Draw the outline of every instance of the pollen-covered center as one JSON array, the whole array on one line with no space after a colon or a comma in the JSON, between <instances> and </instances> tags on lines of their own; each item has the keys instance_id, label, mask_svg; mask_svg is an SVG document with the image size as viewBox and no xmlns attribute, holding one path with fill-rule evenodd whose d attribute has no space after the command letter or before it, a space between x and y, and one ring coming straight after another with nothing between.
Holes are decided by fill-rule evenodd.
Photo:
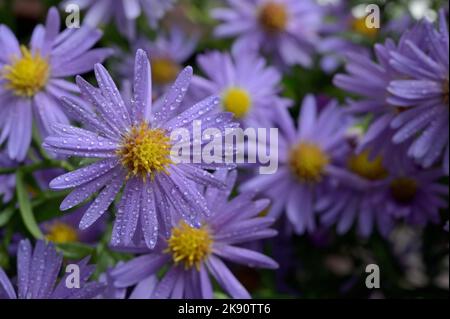
<instances>
[{"instance_id":1,"label":"pollen-covered center","mask_svg":"<svg viewBox=\"0 0 450 319\"><path fill-rule=\"evenodd\" d=\"M322 178L325 172L325 168L329 163L329 158L327 154L318 146L312 143L301 143L292 150L290 155L289 162L291 168L295 175L303 182L319 182Z\"/></svg>"},{"instance_id":2,"label":"pollen-covered center","mask_svg":"<svg viewBox=\"0 0 450 319\"><path fill-rule=\"evenodd\" d=\"M235 88L231 88L226 91L223 95L222 101L224 109L229 112L234 113L235 117L239 119L245 117L249 111L252 103L251 98L249 94L246 90L236 87Z\"/></svg>"},{"instance_id":3,"label":"pollen-covered center","mask_svg":"<svg viewBox=\"0 0 450 319\"><path fill-rule=\"evenodd\" d=\"M287 9L284 4L273 2L269 2L263 6L259 14L259 20L264 29L265 29L269 32L273 32L274 33L284 31L286 28L288 20L288 13Z\"/></svg>"},{"instance_id":4,"label":"pollen-covered center","mask_svg":"<svg viewBox=\"0 0 450 319\"><path fill-rule=\"evenodd\" d=\"M377 37L378 33L378 29L376 28L369 28L367 25L366 21L367 17L363 16L365 17L355 18L352 22L352 28L355 32L360 34L361 35L372 39Z\"/></svg>"},{"instance_id":5,"label":"pollen-covered center","mask_svg":"<svg viewBox=\"0 0 450 319\"><path fill-rule=\"evenodd\" d=\"M208 256L211 253L213 240L206 226L202 226L201 228L193 228L183 221L179 225L179 226L172 229L171 237L167 240L168 246L166 252L170 253L175 264L183 263L186 269L190 269L194 266L198 269L200 268L201 264Z\"/></svg>"},{"instance_id":6,"label":"pollen-covered center","mask_svg":"<svg viewBox=\"0 0 450 319\"><path fill-rule=\"evenodd\" d=\"M5 88L12 91L14 95L25 97L31 97L43 89L47 83L49 78L50 68L47 60L41 56L38 52L33 54L24 46L21 46L22 58L13 57L12 63L3 67L0 71L0 78L6 79Z\"/></svg>"},{"instance_id":7,"label":"pollen-covered center","mask_svg":"<svg viewBox=\"0 0 450 319\"><path fill-rule=\"evenodd\" d=\"M369 151L365 151L353 156L349 158L348 165L349 169L354 173L366 179L373 181L384 179L388 174L386 170L383 165L383 160L381 156L379 156L371 160L370 157Z\"/></svg>"},{"instance_id":8,"label":"pollen-covered center","mask_svg":"<svg viewBox=\"0 0 450 319\"><path fill-rule=\"evenodd\" d=\"M407 204L414 200L418 190L417 182L414 179L403 177L395 179L391 182L390 189L393 198L398 202L402 204Z\"/></svg>"},{"instance_id":9,"label":"pollen-covered center","mask_svg":"<svg viewBox=\"0 0 450 319\"><path fill-rule=\"evenodd\" d=\"M152 71L152 78L155 83L161 85L171 84L176 78L180 71L180 66L172 60L168 58L154 58L151 63Z\"/></svg>"},{"instance_id":10,"label":"pollen-covered center","mask_svg":"<svg viewBox=\"0 0 450 319\"><path fill-rule=\"evenodd\" d=\"M155 174L162 171L167 173L167 167L172 163L170 155L171 142L165 131L161 129L150 129L147 123L143 122L141 125L132 127L132 129L127 133L123 139L121 146L117 152L123 166L128 169L129 175L140 176L145 180L149 175L152 179Z\"/></svg>"},{"instance_id":11,"label":"pollen-covered center","mask_svg":"<svg viewBox=\"0 0 450 319\"><path fill-rule=\"evenodd\" d=\"M64 243L69 243L78 241L78 234L75 228L65 223L60 222L56 222L50 226L48 232L46 236L46 239L55 243L63 244Z\"/></svg>"}]
</instances>

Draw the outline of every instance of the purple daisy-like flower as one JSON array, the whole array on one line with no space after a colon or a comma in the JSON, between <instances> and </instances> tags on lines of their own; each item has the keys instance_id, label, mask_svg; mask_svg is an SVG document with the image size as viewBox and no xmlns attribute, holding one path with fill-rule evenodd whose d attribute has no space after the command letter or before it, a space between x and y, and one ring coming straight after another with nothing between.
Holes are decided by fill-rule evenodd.
<instances>
[{"instance_id":1,"label":"purple daisy-like flower","mask_svg":"<svg viewBox=\"0 0 450 319\"><path fill-rule=\"evenodd\" d=\"M257 190L268 196L273 201L268 215L278 217L285 209L288 219L297 234L302 234L306 231L313 232L316 227L314 204L319 194L323 194L329 182L337 176L345 176L346 172L341 170L337 165L347 148L345 137L345 132L350 121L335 101L330 102L319 114L315 98L311 96L306 96L303 102L298 122L298 129L295 128L289 115L281 109L278 117L279 125L282 131L278 141L279 155L279 167L277 172L271 175L259 175L243 183L240 190Z\"/></svg>"},{"instance_id":2,"label":"purple daisy-like flower","mask_svg":"<svg viewBox=\"0 0 450 319\"><path fill-rule=\"evenodd\" d=\"M134 38L136 33L136 19L144 12L147 17L150 26L156 28L158 21L163 17L166 12L172 8L176 0L68 0L63 2L62 6L66 6L72 4L78 5L82 9L88 9L83 22L88 25L95 27L103 23L107 23L111 20L114 20L120 33L130 38Z\"/></svg>"},{"instance_id":3,"label":"purple daisy-like flower","mask_svg":"<svg viewBox=\"0 0 450 319\"><path fill-rule=\"evenodd\" d=\"M315 44L319 39L318 34L322 20L322 10L314 1L306 0L301 1L293 0L227 0L228 8L213 9L212 16L222 22L215 30L215 35L219 37L238 37L236 45L243 48L251 46L255 46L263 51L272 55L285 65L291 66L298 64L309 68L312 64L312 55L315 49Z\"/></svg>"},{"instance_id":4,"label":"purple daisy-like flower","mask_svg":"<svg viewBox=\"0 0 450 319\"><path fill-rule=\"evenodd\" d=\"M50 8L45 26L40 25L35 28L30 41L30 47L20 46L15 36L7 26L0 24L0 45L2 49L0 53L0 105L0 144L6 141L8 154L11 158L20 161L24 160L32 138L33 114L42 136L50 134L52 123L62 123L67 124L69 120L59 105L58 100L60 96L72 96L79 91L74 84L65 80L66 77L84 73L91 70L94 64L102 61L112 53L110 49L91 49L103 34L99 31L86 27L78 29L67 29L60 33L60 16L55 8Z\"/></svg>"},{"instance_id":5,"label":"purple daisy-like flower","mask_svg":"<svg viewBox=\"0 0 450 319\"><path fill-rule=\"evenodd\" d=\"M226 184L226 188L220 190L216 188L208 187L203 192L212 213L210 217L204 219L200 227L194 228L182 221L178 223L174 219L174 225L171 231L171 236L165 240L161 240L155 250L140 256L116 268L111 273L115 280L113 284L117 287L127 287L137 285L136 289L147 286L149 280L162 268L168 264L168 270L148 298L200 298L209 299L213 298L213 291L210 276L214 277L220 286L233 298L250 298L249 294L224 263L222 259L252 267L275 269L279 265L270 258L258 252L245 248L239 247L239 245L261 239L275 236L277 232L268 228L273 222L272 218L258 216L270 202L264 199L253 200L254 193L243 193L228 201L236 179L236 171L219 170L214 174Z\"/></svg>"},{"instance_id":6,"label":"purple daisy-like flower","mask_svg":"<svg viewBox=\"0 0 450 319\"><path fill-rule=\"evenodd\" d=\"M405 44L411 53L407 55L400 52L391 52L390 64L402 77L389 82L388 90L391 95L387 100L390 104L404 108L403 112L397 115L391 123L391 127L397 132L393 137L393 142L399 144L414 137L413 143L408 151L409 155L418 161L426 168L430 167L443 157L442 163L445 173L449 174L449 70L449 36L447 22L443 9L440 13L439 29L434 28L431 23L425 23L427 47L419 46L408 39Z\"/></svg>"},{"instance_id":7,"label":"purple daisy-like flower","mask_svg":"<svg viewBox=\"0 0 450 319\"><path fill-rule=\"evenodd\" d=\"M443 197L448 196L448 187L440 184L438 180L443 175L439 169L429 170L419 170L409 159L405 160L401 169L398 165L386 168L384 160L379 156L372 159L367 151L351 154L347 162L348 168L353 175L341 180L334 190L323 195L317 203L316 209L321 212L321 223L327 226L336 225L336 229L339 234L347 233L355 223L357 231L360 236L367 237L372 234L375 226L383 237L388 236L395 225L395 221L402 219L411 224L423 226L430 222L436 223L440 221L439 210L448 206Z\"/></svg>"},{"instance_id":8,"label":"purple daisy-like flower","mask_svg":"<svg viewBox=\"0 0 450 319\"><path fill-rule=\"evenodd\" d=\"M79 267L80 283L79 287L67 287L66 282L68 275L67 273L56 283L62 266L63 258L62 254L58 253L52 243L47 244L43 241L37 241L34 250L28 240L22 240L19 245L17 256L17 284L18 288L16 292L13 285L1 267L0 269L0 299L90 299L95 297L102 293L105 288L103 284L88 281L93 272L95 267L88 265L88 257L75 264Z\"/></svg>"},{"instance_id":9,"label":"purple daisy-like flower","mask_svg":"<svg viewBox=\"0 0 450 319\"><path fill-rule=\"evenodd\" d=\"M221 105L224 110L230 112L247 127L271 127L271 120L275 114L274 109L278 107L284 107L291 106L291 100L284 99L279 96L280 90L281 74L273 67L268 66L265 60L256 54L234 48L232 54L215 51L199 56L198 61L199 67L207 77L194 76L193 81L193 95L199 98L203 98L213 94L221 97Z\"/></svg>"},{"instance_id":10,"label":"purple daisy-like flower","mask_svg":"<svg viewBox=\"0 0 450 319\"><path fill-rule=\"evenodd\" d=\"M389 38L384 45L378 44L375 47L377 62L372 61L369 57L356 54L349 54L348 62L346 67L348 74L341 74L336 76L334 82L337 86L350 92L360 95L363 99L356 101L349 101L349 112L363 114L371 113L373 117L370 125L359 146L359 151L366 149L386 153L395 150L389 157L396 156L403 157L402 152L407 149L409 155L415 158L425 167L429 167L442 157L442 153L448 148L448 108L446 104L448 84L448 33L445 22L441 23L441 31L437 32L429 21L422 21L404 33L397 44ZM444 170L448 175L448 151L444 157ZM433 139L437 143L430 143ZM428 75L428 79L422 78Z\"/></svg>"},{"instance_id":11,"label":"purple daisy-like flower","mask_svg":"<svg viewBox=\"0 0 450 319\"><path fill-rule=\"evenodd\" d=\"M150 58L152 67L152 74L153 94L155 98L160 97L173 82L183 67L183 65L191 56L195 51L199 37L185 34L179 27L172 27L168 33L160 33L154 41L150 41L144 37L140 38L133 43L134 53L139 48L144 50ZM128 54L124 54L123 61L119 67L119 73L127 79L132 79L133 75L132 73L134 61L134 56Z\"/></svg>"},{"instance_id":12,"label":"purple daisy-like flower","mask_svg":"<svg viewBox=\"0 0 450 319\"><path fill-rule=\"evenodd\" d=\"M238 126L232 119L232 114L220 112L218 97L210 97L198 103L180 114L178 110L189 85L192 75L192 68L188 67L182 72L173 86L164 97L163 104L158 111L152 110L151 83L151 71L148 57L143 50L138 50L136 54L134 89L131 102L125 102L107 71L100 63L94 67L99 88L94 87L80 77L76 79L84 99L92 104L94 111L79 106L72 99L63 97L62 101L73 115L89 129L85 129L64 125L55 126L56 134L47 138L44 143L44 147L58 154L101 159L94 163L56 178L49 185L54 189L75 188L61 204L61 209L66 210L78 205L96 192L100 193L86 212L80 222L80 228L85 229L91 226L104 214L121 189L125 185L118 208L111 239L112 245L126 245L131 243L134 237L143 233L147 246L153 248L156 244L159 230L170 224L172 207L190 224L197 225L201 216L209 216L209 211L205 199L195 186L199 183L219 187L224 185L205 170L233 166L222 161L223 164L189 163L176 163L171 157L171 132L183 127L190 132L190 140L186 141L190 149L194 142L192 122L197 120L201 121L203 129L214 127L224 133L226 129ZM171 229L166 227L165 233Z\"/></svg>"}]
</instances>

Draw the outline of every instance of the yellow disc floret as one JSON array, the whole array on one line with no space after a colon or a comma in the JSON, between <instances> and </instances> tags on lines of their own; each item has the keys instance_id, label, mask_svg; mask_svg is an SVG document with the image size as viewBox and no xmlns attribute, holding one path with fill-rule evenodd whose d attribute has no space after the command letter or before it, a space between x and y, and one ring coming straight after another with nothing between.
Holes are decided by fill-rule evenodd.
<instances>
[{"instance_id":1,"label":"yellow disc floret","mask_svg":"<svg viewBox=\"0 0 450 319\"><path fill-rule=\"evenodd\" d=\"M129 170L129 176L141 176L145 181L149 175L152 179L156 173L161 172L167 173L167 167L172 163L170 155L171 142L165 131L161 129L151 129L145 121L141 125L133 127L124 137L121 146L117 152L123 166Z\"/></svg>"},{"instance_id":2,"label":"yellow disc floret","mask_svg":"<svg viewBox=\"0 0 450 319\"><path fill-rule=\"evenodd\" d=\"M316 144L304 142L305 143L301 143L292 149L289 160L290 166L292 170L299 179L303 182L310 182L314 183L319 182L322 178L325 172L325 168L329 163L329 158L325 152L318 146Z\"/></svg>"},{"instance_id":3,"label":"yellow disc floret","mask_svg":"<svg viewBox=\"0 0 450 319\"><path fill-rule=\"evenodd\" d=\"M352 23L352 29L356 32L363 36L374 39L378 34L378 29L376 28L369 28L367 25L366 21L367 17L361 17L359 18L355 18Z\"/></svg>"},{"instance_id":4,"label":"yellow disc floret","mask_svg":"<svg viewBox=\"0 0 450 319\"><path fill-rule=\"evenodd\" d=\"M183 221L181 221L178 227L174 227L170 237L167 242L168 246L166 252L171 254L175 264L184 263L185 269L189 269L194 266L198 269L200 269L201 263L208 257L212 250L212 246L213 240L206 226L202 226L201 228L193 228Z\"/></svg>"},{"instance_id":5,"label":"yellow disc floret","mask_svg":"<svg viewBox=\"0 0 450 319\"><path fill-rule=\"evenodd\" d=\"M261 9L259 16L259 20L264 29L269 32L274 33L284 31L286 28L288 20L288 13L286 8L284 4L273 2L269 2L264 5Z\"/></svg>"},{"instance_id":6,"label":"yellow disc floret","mask_svg":"<svg viewBox=\"0 0 450 319\"><path fill-rule=\"evenodd\" d=\"M386 178L388 174L386 170L383 165L383 160L380 155L372 160L371 161L369 151L364 151L359 154L355 155L350 158L348 162L348 166L351 171L364 178L373 181L380 180Z\"/></svg>"},{"instance_id":7,"label":"yellow disc floret","mask_svg":"<svg viewBox=\"0 0 450 319\"><path fill-rule=\"evenodd\" d=\"M180 66L176 63L170 59L166 58L154 58L151 63L152 69L152 78L155 83L161 85L171 84L176 78L180 71Z\"/></svg>"},{"instance_id":8,"label":"yellow disc floret","mask_svg":"<svg viewBox=\"0 0 450 319\"><path fill-rule=\"evenodd\" d=\"M50 68L47 60L38 53L32 54L24 45L21 48L22 57L20 58L14 57L11 64L5 66L0 71L0 78L6 79L5 88L12 91L14 95L25 97L32 97L46 86L49 76Z\"/></svg>"},{"instance_id":9,"label":"yellow disc floret","mask_svg":"<svg viewBox=\"0 0 450 319\"><path fill-rule=\"evenodd\" d=\"M249 93L245 90L240 88L234 87L236 88L231 88L226 91L223 96L222 101L224 109L229 112L234 113L235 117L239 119L245 117L249 111L251 107L252 102Z\"/></svg>"},{"instance_id":10,"label":"yellow disc floret","mask_svg":"<svg viewBox=\"0 0 450 319\"><path fill-rule=\"evenodd\" d=\"M59 222L54 222L49 228L48 232L46 236L46 239L55 243L61 244L65 243L69 243L78 241L78 234L75 228L65 223Z\"/></svg>"},{"instance_id":11,"label":"yellow disc floret","mask_svg":"<svg viewBox=\"0 0 450 319\"><path fill-rule=\"evenodd\" d=\"M406 204L411 202L415 197L417 193L418 187L417 183L414 179L402 177L400 178L394 179L391 183L390 187L391 193L394 199L398 202L402 204Z\"/></svg>"}]
</instances>

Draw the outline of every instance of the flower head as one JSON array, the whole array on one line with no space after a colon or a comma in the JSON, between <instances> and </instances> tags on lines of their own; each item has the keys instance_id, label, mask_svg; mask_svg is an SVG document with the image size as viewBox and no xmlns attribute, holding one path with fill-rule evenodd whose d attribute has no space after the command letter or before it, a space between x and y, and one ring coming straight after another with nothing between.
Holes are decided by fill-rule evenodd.
<instances>
[{"instance_id":1,"label":"flower head","mask_svg":"<svg viewBox=\"0 0 450 319\"><path fill-rule=\"evenodd\" d=\"M84 99L92 104L94 112L80 106L71 98L62 98L63 102L73 116L85 125L87 129L64 125L56 125L54 134L45 140L44 145L47 149L58 154L100 159L97 162L56 178L49 185L54 189L75 188L61 204L61 209L66 210L79 204L96 192L100 193L86 212L80 222L80 228L85 229L91 226L104 214L124 185L125 185L118 208L111 241L114 246L128 245L143 233L147 247L155 247L160 229L169 235L170 225L174 210L190 225L198 225L200 218L210 214L204 198L195 185L214 185L219 188L223 184L205 170L231 166L229 164L177 163L171 157L171 132L178 128L192 130L191 123L199 119L205 127L213 125L222 132L239 124L232 122L232 115L220 112L218 98L210 97L180 113L179 107L187 90L193 71L189 66L179 76L163 100L162 106L156 111L152 108L151 87L151 71L148 57L142 49L136 52L134 95L131 102L125 102L107 71L99 64L95 66L96 77L99 84L98 90L78 76L77 82ZM192 139L186 142L192 145Z\"/></svg>"},{"instance_id":2,"label":"flower head","mask_svg":"<svg viewBox=\"0 0 450 319\"><path fill-rule=\"evenodd\" d=\"M200 227L193 227L182 221L174 221L169 238L161 241L154 251L148 252L148 249L141 250L144 254L118 267L111 272L116 287L127 287L137 285L136 289L141 285L152 280L161 268L168 264L169 269L147 298L202 298L209 299L213 297L212 284L210 280L211 275L227 293L234 298L250 298L249 294L224 263L222 259L252 267L258 267L274 269L278 266L273 260L260 253L240 246L245 243L260 239L274 236L276 232L268 228L273 222L272 218L259 216L260 212L269 204L269 200L253 200L254 195L250 193L243 193L228 201L227 199L233 188L236 178L236 171L229 173L225 170L216 171L215 176L227 185L226 189L219 190L209 187L205 189L203 193L212 212L211 216L204 219Z\"/></svg>"},{"instance_id":3,"label":"flower head","mask_svg":"<svg viewBox=\"0 0 450 319\"><path fill-rule=\"evenodd\" d=\"M39 25L34 30L29 47L19 44L16 38L8 27L0 24L0 45L3 49L0 53L0 114L0 144L6 141L8 154L11 159L21 161L25 159L31 140L34 113L37 126L44 137L51 132L53 123L61 123L66 124L70 121L58 102L58 98L63 95L75 97L78 92L77 87L64 78L90 71L95 63L101 62L112 53L110 49L91 49L102 35L100 31L87 27L83 27L79 29L70 29L60 33L60 17L56 8L50 8L45 26Z\"/></svg>"},{"instance_id":4,"label":"flower head","mask_svg":"<svg viewBox=\"0 0 450 319\"><path fill-rule=\"evenodd\" d=\"M347 148L347 142L344 134L349 124L349 120L334 100L319 113L314 96L306 96L303 102L297 130L286 112L280 112L276 118L283 133L279 140L279 157L280 167L274 175L263 175L254 177L242 184L241 189L246 190L256 189L269 197L273 202L268 215L278 217L285 209L288 219L297 233L301 234L307 231L314 231L316 226L314 205L318 199L318 194L323 194L329 181L346 174L345 170L341 170L337 165L341 160Z\"/></svg>"},{"instance_id":5,"label":"flower head","mask_svg":"<svg viewBox=\"0 0 450 319\"><path fill-rule=\"evenodd\" d=\"M241 1L227 0L228 7L215 9L212 13L213 17L223 22L215 29L215 34L219 37L238 37L236 45L243 48L254 46L275 57L285 65L292 65L299 64L309 68L312 64L312 54L314 50L314 44L318 39L318 34L322 18L321 8L313 1L307 0L302 1L292 0L245 0Z\"/></svg>"},{"instance_id":6,"label":"flower head","mask_svg":"<svg viewBox=\"0 0 450 319\"><path fill-rule=\"evenodd\" d=\"M16 290L6 275L2 268L0 268L0 299L88 299L93 298L102 293L105 288L103 284L95 282L88 282L89 278L92 274L94 270L93 266L88 265L89 258L84 259L76 264L79 268L80 280L80 287L67 287L66 279L69 274L65 274L57 283L58 276L61 269L63 258L62 254L58 253L52 243L46 244L44 241L38 240L34 249L28 240L22 240L19 244L17 256L17 283L18 289Z\"/></svg>"}]
</instances>

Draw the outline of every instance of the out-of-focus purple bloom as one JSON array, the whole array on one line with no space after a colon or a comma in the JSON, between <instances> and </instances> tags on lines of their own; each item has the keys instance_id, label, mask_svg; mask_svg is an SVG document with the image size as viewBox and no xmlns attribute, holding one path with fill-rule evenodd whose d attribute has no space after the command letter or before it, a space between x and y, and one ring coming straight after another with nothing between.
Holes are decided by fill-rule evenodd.
<instances>
[{"instance_id":1,"label":"out-of-focus purple bloom","mask_svg":"<svg viewBox=\"0 0 450 319\"><path fill-rule=\"evenodd\" d=\"M282 64L290 66L298 64L310 68L313 62L312 56L315 50L315 44L319 39L318 34L322 20L322 10L314 1L306 0L301 1L295 0L225 0L229 7L214 9L211 15L222 22L215 30L215 35L219 37L238 37L236 45L242 48L255 47L273 56Z\"/></svg>"},{"instance_id":2,"label":"out-of-focus purple bloom","mask_svg":"<svg viewBox=\"0 0 450 319\"><path fill-rule=\"evenodd\" d=\"M336 229L339 234L346 233L356 222L356 229L360 236L367 237L372 234L374 228L376 227L381 235L385 236L389 235L395 224L396 220L403 219L410 224L423 226L429 222L435 223L439 221L439 209L447 207L446 201L441 198L448 193L448 187L439 184L438 179L443 176L440 170L423 171L417 169L413 163L408 159L401 165L386 166L386 162L379 156L372 159L367 150L362 152L350 155L347 164L349 171L354 175L342 180L336 186L334 191L324 194L317 203L316 209L323 212L321 216L321 223L327 226L336 225Z\"/></svg>"},{"instance_id":3,"label":"out-of-focus purple bloom","mask_svg":"<svg viewBox=\"0 0 450 319\"><path fill-rule=\"evenodd\" d=\"M408 154L413 157L425 167L429 167L444 156L444 170L448 176L448 63L448 32L445 20L441 14L441 22L440 31L435 30L430 22L422 21L403 34L397 45L389 38L384 45L378 44L375 47L377 62L373 62L370 58L356 54L349 54L347 69L348 74L337 75L334 81L337 86L348 91L365 97L358 101L349 101L349 111L356 113L372 113L374 118L359 147L359 151L369 148L377 152L391 153L385 147L396 150L391 156L401 156L407 144Z\"/></svg>"},{"instance_id":4,"label":"out-of-focus purple bloom","mask_svg":"<svg viewBox=\"0 0 450 319\"><path fill-rule=\"evenodd\" d=\"M90 244L98 241L106 230L106 222L105 215L92 226L85 230L80 230L78 226L86 210L86 205L68 214L43 222L40 226L47 240L51 241L58 244L62 243L79 242Z\"/></svg>"},{"instance_id":5,"label":"out-of-focus purple bloom","mask_svg":"<svg viewBox=\"0 0 450 319\"><path fill-rule=\"evenodd\" d=\"M275 68L268 66L265 60L256 54L245 51L239 51L235 49L232 54L219 52L215 51L199 56L198 63L206 78L199 76L194 76L193 81L193 94L198 98L203 98L212 95L216 95L221 97L221 104L223 109L234 114L237 119L244 123L245 127L270 127L272 119L276 114L275 108L291 106L292 102L279 96L280 89L281 75Z\"/></svg>"},{"instance_id":6,"label":"out-of-focus purple bloom","mask_svg":"<svg viewBox=\"0 0 450 319\"><path fill-rule=\"evenodd\" d=\"M277 268L277 263L265 255L249 249L239 247L239 245L261 239L275 236L277 232L268 228L273 222L272 218L258 216L270 202L267 200L253 200L254 195L250 193L243 193L228 201L236 179L236 171L229 173L225 170L215 172L216 177L224 181L227 187L221 190L211 187L205 188L204 195L212 212L211 216L204 219L202 225L197 228L193 228L182 221L178 223L174 219L174 225L169 239L160 241L155 250L147 254L142 255L118 267L112 272L116 287L143 286L145 282L166 265L170 265L168 270L158 284L150 298L201 298L208 299L213 298L213 289L209 276L213 276L220 286L233 298L250 298L249 294L224 263L222 259L247 266L273 269Z\"/></svg>"},{"instance_id":7,"label":"out-of-focus purple bloom","mask_svg":"<svg viewBox=\"0 0 450 319\"><path fill-rule=\"evenodd\" d=\"M107 23L111 20L114 20L120 33L130 38L134 38L136 34L136 19L144 12L147 17L149 25L153 28L156 28L158 22L164 15L167 11L171 9L176 0L66 0L61 6L65 6L72 4L78 5L82 9L88 10L83 21L85 24L96 27L100 24Z\"/></svg>"},{"instance_id":8,"label":"out-of-focus purple bloom","mask_svg":"<svg viewBox=\"0 0 450 319\"><path fill-rule=\"evenodd\" d=\"M441 10L439 28L435 29L431 23L425 23L426 31L426 46L419 46L408 39L405 43L409 51L409 55L401 52L391 52L390 64L402 76L390 82L388 92L392 95L387 98L388 103L404 108L403 112L397 115L391 123L391 127L397 131L393 138L393 142L399 144L412 138L414 141L408 151L410 156L414 158L426 168L430 167L443 157L443 165L445 173L449 175L449 49L449 36L447 22L444 12Z\"/></svg>"},{"instance_id":9,"label":"out-of-focus purple bloom","mask_svg":"<svg viewBox=\"0 0 450 319\"><path fill-rule=\"evenodd\" d=\"M38 128L43 136L49 135L53 123L59 123L68 124L69 120L59 105L58 98L62 96L74 96L78 91L77 87L64 78L90 71L95 63L101 62L112 53L110 49L91 49L103 34L99 31L86 26L79 29L67 29L60 33L60 17L58 11L54 8L50 8L45 26L40 25L35 28L32 35L29 48L25 46L20 46L15 36L7 26L0 24L0 45L2 49L0 53L0 105L0 144L6 141L8 154L11 158L20 161L24 160L31 141L34 114Z\"/></svg>"},{"instance_id":10,"label":"out-of-focus purple bloom","mask_svg":"<svg viewBox=\"0 0 450 319\"><path fill-rule=\"evenodd\" d=\"M132 52L136 52L139 49L143 49L149 56L152 68L152 77L153 91L154 98L159 98L174 81L179 73L183 68L183 64L188 60L195 51L198 40L197 36L188 35L178 28L173 26L167 34L161 32L154 42L142 37L134 42ZM120 64L118 71L125 79L131 80L133 76L134 54L126 54Z\"/></svg>"},{"instance_id":11,"label":"out-of-focus purple bloom","mask_svg":"<svg viewBox=\"0 0 450 319\"><path fill-rule=\"evenodd\" d=\"M344 134L349 124L349 119L334 100L318 114L316 103L314 96L306 96L303 102L298 122L298 129L295 128L287 112L280 112L276 119L283 134L279 138L278 144L279 150L279 167L277 172L271 175L263 175L257 176L244 183L241 187L242 190L257 190L268 196L273 201L268 216L278 217L285 210L288 218L297 234L302 234L306 231L312 232L316 229L315 212L314 205L319 195L323 195L332 180L348 174L335 165L341 160L348 148Z\"/></svg>"},{"instance_id":12,"label":"out-of-focus purple bloom","mask_svg":"<svg viewBox=\"0 0 450 319\"><path fill-rule=\"evenodd\" d=\"M19 245L17 256L17 270L18 274L17 283L17 290L15 290L13 285L4 272L0 267L0 299L90 299L96 297L105 289L105 285L95 282L88 282L89 278L92 274L95 267L88 265L88 257L77 263L80 271L80 284L79 288L66 286L67 273L58 281L58 277L62 266L63 258L62 254L58 253L52 243L47 244L43 241L37 241L34 250L28 240L22 240Z\"/></svg>"},{"instance_id":13,"label":"out-of-focus purple bloom","mask_svg":"<svg viewBox=\"0 0 450 319\"><path fill-rule=\"evenodd\" d=\"M202 217L210 215L205 198L197 189L197 184L223 187L222 183L205 170L234 166L223 162L218 164L194 163L175 163L171 156L172 141L170 135L176 128L184 128L191 132L189 141L185 141L189 148L193 145L192 123L197 120L201 121L203 129L213 126L224 133L226 128L234 128L239 125L232 121L232 114L220 112L218 97L210 97L198 103L180 114L179 107L188 88L192 75L192 68L188 67L182 72L163 100L163 104L157 112L152 107L152 85L150 64L147 56L143 50L138 50L136 54L134 89L131 102L123 100L114 82L104 67L98 64L94 67L99 88L94 87L79 76L76 81L85 100L91 103L96 112L81 107L70 98L61 98L71 114L86 126L89 130L66 125L58 125L54 128L56 133L45 140L44 147L58 154L101 159L85 167L58 177L50 183L50 188L57 189L75 188L61 204L61 210L67 210L79 204L96 192L100 192L79 223L81 229L86 229L95 223L107 210L125 183L125 187L117 211L111 241L112 245L127 245L142 234L148 247L152 248L156 245L159 229L169 235L171 219L174 211L178 213L191 225L198 225Z\"/></svg>"}]
</instances>

